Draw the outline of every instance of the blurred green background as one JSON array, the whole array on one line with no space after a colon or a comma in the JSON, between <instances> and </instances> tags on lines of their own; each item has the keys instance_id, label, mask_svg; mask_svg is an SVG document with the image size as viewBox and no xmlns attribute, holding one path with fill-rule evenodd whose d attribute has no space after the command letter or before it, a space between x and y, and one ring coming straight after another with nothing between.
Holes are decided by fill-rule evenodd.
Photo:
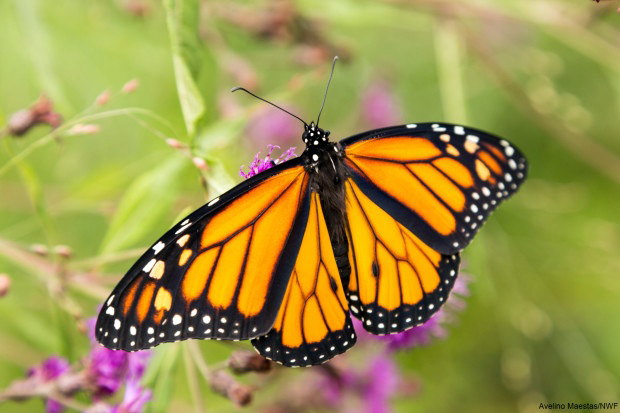
<instances>
[{"instance_id":1,"label":"blurred green background","mask_svg":"<svg viewBox=\"0 0 620 413\"><path fill-rule=\"evenodd\" d=\"M11 287L0 303L0 389L23 376L27 368L56 353L77 362L88 348L82 325L135 258L180 217L241 180L237 171L270 143L301 148L301 127L271 141L272 125L256 131L261 116L271 116L266 105L246 95L228 91L238 84L291 109L310 122L317 114L333 55L340 56L321 123L337 140L372 127L364 112L364 94L376 84L396 105L388 111L399 122L439 121L464 123L510 139L530 158L530 176L519 193L498 210L463 255L472 279L467 305L445 340L398 355L401 372L420 381L416 394L394 399L394 411L534 412L541 402L616 402L620 393L620 299L620 16L617 1L557 0L526 2L521 0L491 1L404 0L323 2L314 0L242 2L210 1L164 2L141 0L80 1L6 0L0 2L0 167L0 272L9 276ZM10 115L33 104L44 93L66 122L54 135L48 125L37 126L19 139L6 133ZM162 402L158 408L181 412L195 404L183 383L184 362L177 360L177 383L169 405ZM40 400L0 403L0 412L41 412ZM232 411L232 404L203 387L206 411ZM259 411L269 398L280 397L276 383L261 389L249 411ZM201 343L200 348L213 359L225 358L230 348L220 343ZM95 133L77 133L74 124L97 125ZM165 139L176 139L192 149L174 149ZM106 89L111 94L105 106L94 101ZM137 79L135 91L120 91L130 79ZM206 168L197 168L191 157L205 159ZM64 259L62 245L72 249Z\"/></svg>"}]
</instances>

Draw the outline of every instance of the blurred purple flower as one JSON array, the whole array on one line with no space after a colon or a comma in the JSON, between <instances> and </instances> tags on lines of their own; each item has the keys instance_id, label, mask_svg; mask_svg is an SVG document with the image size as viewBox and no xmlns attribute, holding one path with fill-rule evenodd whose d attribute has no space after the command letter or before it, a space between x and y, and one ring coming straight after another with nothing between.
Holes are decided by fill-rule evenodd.
<instances>
[{"instance_id":1,"label":"blurred purple flower","mask_svg":"<svg viewBox=\"0 0 620 413\"><path fill-rule=\"evenodd\" d=\"M280 146L268 144L268 153L266 157L261 160L259 151L255 156L254 159L249 166L249 172L245 173L242 166L240 170L240 174L243 178L247 179L276 165L290 159L295 156L295 147L292 147L282 153L278 158L274 159L271 156L274 150Z\"/></svg>"},{"instance_id":2,"label":"blurred purple flower","mask_svg":"<svg viewBox=\"0 0 620 413\"><path fill-rule=\"evenodd\" d=\"M69 370L70 366L69 362L63 358L55 356L51 356L42 363L41 365L30 368L27 374L27 377L36 379L45 382L53 380ZM64 406L60 403L51 399L46 399L46 413L60 413L65 410Z\"/></svg>"},{"instance_id":3,"label":"blurred purple flower","mask_svg":"<svg viewBox=\"0 0 620 413\"><path fill-rule=\"evenodd\" d=\"M69 362L65 359L60 357L55 356L51 356L42 363L41 365L30 368L27 374L27 377L36 377L44 381L49 381L56 378L65 372L69 370L70 366Z\"/></svg>"},{"instance_id":4,"label":"blurred purple flower","mask_svg":"<svg viewBox=\"0 0 620 413\"><path fill-rule=\"evenodd\" d=\"M399 384L399 378L397 369L390 357L384 355L380 355L371 361L367 374L369 380L366 384L363 396L366 402L364 404L368 413L381 413L391 411L389 407L389 401L392 396L395 395Z\"/></svg>"},{"instance_id":5,"label":"blurred purple flower","mask_svg":"<svg viewBox=\"0 0 620 413\"><path fill-rule=\"evenodd\" d=\"M128 388L132 382L138 383L143 375L150 358L150 351L127 352L120 350L111 350L101 346L97 343L94 337L95 318L87 321L89 335L92 345L91 350L88 356L85 364L88 372L88 376L92 382L94 389L93 399L97 400L103 397L115 394L126 381Z\"/></svg>"},{"instance_id":6,"label":"blurred purple flower","mask_svg":"<svg viewBox=\"0 0 620 413\"><path fill-rule=\"evenodd\" d=\"M376 80L364 90L362 97L362 115L366 124L372 128L378 128L397 124L401 122L402 117L400 107L397 100L391 92L388 83L384 80Z\"/></svg>"},{"instance_id":7,"label":"blurred purple flower","mask_svg":"<svg viewBox=\"0 0 620 413\"><path fill-rule=\"evenodd\" d=\"M343 370L328 376L321 384L322 393L325 401L328 405L335 408L342 407L347 396L352 395L358 399L360 407L354 410L358 412L371 413L390 413L390 400L398 391L401 381L397 368L388 354L379 354L367 364L367 368L360 371L350 370Z\"/></svg>"},{"instance_id":8,"label":"blurred purple flower","mask_svg":"<svg viewBox=\"0 0 620 413\"><path fill-rule=\"evenodd\" d=\"M87 364L88 374L95 388L94 395L94 399L96 400L102 397L108 396L116 393L124 382L127 368L127 361L129 354L123 351L117 350L112 350L102 347L93 347L87 358Z\"/></svg>"},{"instance_id":9,"label":"blurred purple flower","mask_svg":"<svg viewBox=\"0 0 620 413\"><path fill-rule=\"evenodd\" d=\"M294 138L300 136L300 132L298 120L286 113L271 107L265 107L264 109L260 109L250 122L247 132L251 140L261 147L272 142L276 144L286 145ZM294 114L296 110L289 110Z\"/></svg>"},{"instance_id":10,"label":"blurred purple flower","mask_svg":"<svg viewBox=\"0 0 620 413\"><path fill-rule=\"evenodd\" d=\"M145 405L151 398L152 394L151 390L149 389L142 388L137 381L132 380L128 380L125 390L123 401L118 405L114 406L110 411L110 413L142 413Z\"/></svg>"}]
</instances>

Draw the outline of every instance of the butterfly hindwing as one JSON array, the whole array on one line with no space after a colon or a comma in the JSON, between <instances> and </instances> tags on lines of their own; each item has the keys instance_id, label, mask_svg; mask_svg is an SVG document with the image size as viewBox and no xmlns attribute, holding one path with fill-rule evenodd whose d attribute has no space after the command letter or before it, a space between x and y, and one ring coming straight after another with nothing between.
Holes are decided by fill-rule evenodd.
<instances>
[{"instance_id":1,"label":"butterfly hindwing","mask_svg":"<svg viewBox=\"0 0 620 413\"><path fill-rule=\"evenodd\" d=\"M361 320L366 330L374 334L398 333L428 320L444 303L455 281L460 260L458 254L444 255L429 247L404 226L377 205L361 191L353 179L348 179L345 184L347 212L347 229L349 241L349 260L351 268L348 289L348 297L352 313Z\"/></svg>"},{"instance_id":2,"label":"butterfly hindwing","mask_svg":"<svg viewBox=\"0 0 620 413\"><path fill-rule=\"evenodd\" d=\"M350 318L347 301L338 270L318 194L313 192L307 226L294 269L290 279L284 299L272 330L267 334L251 341L261 355L289 366L303 366L320 364L345 351L354 345L356 337Z\"/></svg>"},{"instance_id":3,"label":"butterfly hindwing","mask_svg":"<svg viewBox=\"0 0 620 413\"><path fill-rule=\"evenodd\" d=\"M447 124L411 124L402 126L380 129L351 137L339 142L345 149L344 162L357 186L373 201L428 245L444 254L452 254L462 249L469 243L484 221L500 202L514 193L525 178L527 171L527 163L521 152L507 141L478 130Z\"/></svg>"},{"instance_id":4,"label":"butterfly hindwing","mask_svg":"<svg viewBox=\"0 0 620 413\"><path fill-rule=\"evenodd\" d=\"M310 196L307 173L297 158L273 168L247 181L208 203L175 226L158 241L136 262L107 299L97 321L96 336L99 342L110 348L130 351L153 347L159 343L191 338L249 339L266 333L271 329L280 307L304 232L309 210Z\"/></svg>"}]
</instances>

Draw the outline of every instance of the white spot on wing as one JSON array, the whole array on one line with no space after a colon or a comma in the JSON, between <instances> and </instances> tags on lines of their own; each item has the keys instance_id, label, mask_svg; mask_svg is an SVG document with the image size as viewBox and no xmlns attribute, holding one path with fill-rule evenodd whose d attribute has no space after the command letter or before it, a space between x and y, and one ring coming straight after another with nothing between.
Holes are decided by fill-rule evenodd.
<instances>
[{"instance_id":1,"label":"white spot on wing","mask_svg":"<svg viewBox=\"0 0 620 413\"><path fill-rule=\"evenodd\" d=\"M155 252L155 256L156 255L165 247L165 244L161 241L159 241L159 242L152 247L152 248Z\"/></svg>"},{"instance_id":2,"label":"white spot on wing","mask_svg":"<svg viewBox=\"0 0 620 413\"><path fill-rule=\"evenodd\" d=\"M192 223L188 223L180 227L176 232L175 230L175 234L179 234L185 231L191 224Z\"/></svg>"},{"instance_id":3,"label":"white spot on wing","mask_svg":"<svg viewBox=\"0 0 620 413\"><path fill-rule=\"evenodd\" d=\"M182 316L178 314L177 314L173 316L172 321L173 325L177 325L181 323L182 321Z\"/></svg>"},{"instance_id":4,"label":"white spot on wing","mask_svg":"<svg viewBox=\"0 0 620 413\"><path fill-rule=\"evenodd\" d=\"M459 135L461 135L465 134L465 130L464 130L463 126L455 126L454 128L454 132Z\"/></svg>"},{"instance_id":5,"label":"white spot on wing","mask_svg":"<svg viewBox=\"0 0 620 413\"><path fill-rule=\"evenodd\" d=\"M207 204L209 206L211 206L218 202L220 198L218 197L216 197Z\"/></svg>"},{"instance_id":6,"label":"white spot on wing","mask_svg":"<svg viewBox=\"0 0 620 413\"><path fill-rule=\"evenodd\" d=\"M114 307L108 307L106 310L106 314L113 316L114 316L115 312L115 311Z\"/></svg>"},{"instance_id":7,"label":"white spot on wing","mask_svg":"<svg viewBox=\"0 0 620 413\"><path fill-rule=\"evenodd\" d=\"M157 260L154 258L153 258L144 266L143 271L149 273L155 264Z\"/></svg>"}]
</instances>

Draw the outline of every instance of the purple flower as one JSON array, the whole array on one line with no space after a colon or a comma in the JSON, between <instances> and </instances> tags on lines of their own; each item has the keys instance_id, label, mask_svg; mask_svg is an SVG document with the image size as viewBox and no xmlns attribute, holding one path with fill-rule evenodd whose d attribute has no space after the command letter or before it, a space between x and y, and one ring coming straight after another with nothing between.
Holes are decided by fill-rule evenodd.
<instances>
[{"instance_id":1,"label":"purple flower","mask_svg":"<svg viewBox=\"0 0 620 413\"><path fill-rule=\"evenodd\" d=\"M278 158L274 159L271 157L272 153L276 148L280 148L279 146L270 144L268 147L268 153L266 157L262 159L260 157L260 152L256 154L254 159L251 163L249 167L249 172L245 173L242 166L240 170L240 174L243 178L247 179L259 173L271 168L276 165L290 159L295 156L295 147L292 147L282 153Z\"/></svg>"},{"instance_id":2,"label":"purple flower","mask_svg":"<svg viewBox=\"0 0 620 413\"><path fill-rule=\"evenodd\" d=\"M145 404L151 399L152 394L151 390L142 388L136 381L128 381L123 399L120 403L113 405L99 401L88 408L84 413L143 413Z\"/></svg>"},{"instance_id":3,"label":"purple flower","mask_svg":"<svg viewBox=\"0 0 620 413\"><path fill-rule=\"evenodd\" d=\"M87 321L89 329L89 334L92 344L91 350L85 363L88 371L88 376L92 382L94 389L94 399L97 400L103 397L115 394L123 384L133 382L138 383L143 375L150 358L150 351L127 352L120 350L111 350L101 346L95 341L94 334L95 318Z\"/></svg>"},{"instance_id":4,"label":"purple flower","mask_svg":"<svg viewBox=\"0 0 620 413\"><path fill-rule=\"evenodd\" d=\"M367 125L372 128L378 128L393 125L400 123L402 117L398 102L389 89L388 83L383 80L376 80L363 91L362 98L362 114Z\"/></svg>"},{"instance_id":5,"label":"purple flower","mask_svg":"<svg viewBox=\"0 0 620 413\"><path fill-rule=\"evenodd\" d=\"M41 365L30 368L27 374L28 377L37 377L44 381L49 381L55 379L63 373L69 370L70 366L69 362L65 359L60 357L55 356L51 356L42 363Z\"/></svg>"},{"instance_id":6,"label":"purple flower","mask_svg":"<svg viewBox=\"0 0 620 413\"><path fill-rule=\"evenodd\" d=\"M368 413L382 413L392 411L389 407L389 401L392 396L396 394L399 383L398 371L391 358L384 355L380 355L373 359L370 363L367 375L368 379L363 394L365 400L364 404Z\"/></svg>"},{"instance_id":7,"label":"purple flower","mask_svg":"<svg viewBox=\"0 0 620 413\"><path fill-rule=\"evenodd\" d=\"M142 388L137 381L132 380L128 380L125 390L123 401L118 405L114 406L109 413L142 413L144 406L151 398L152 394L151 390Z\"/></svg>"},{"instance_id":8,"label":"purple flower","mask_svg":"<svg viewBox=\"0 0 620 413\"><path fill-rule=\"evenodd\" d=\"M27 377L36 379L45 382L53 380L69 370L70 366L69 362L63 358L55 356L51 356L40 365L28 370ZM46 413L60 413L64 411L64 406L55 400L47 399L46 402Z\"/></svg>"},{"instance_id":9,"label":"purple flower","mask_svg":"<svg viewBox=\"0 0 620 413\"><path fill-rule=\"evenodd\" d=\"M250 139L261 147L271 142L278 144L285 145L292 141L291 139L299 136L299 125L297 120L288 114L270 107L265 107L264 109L260 109L249 124L250 126L247 130ZM294 113L296 111L290 110Z\"/></svg>"},{"instance_id":10,"label":"purple flower","mask_svg":"<svg viewBox=\"0 0 620 413\"><path fill-rule=\"evenodd\" d=\"M336 370L338 374L331 374L321 383L321 387L324 400L330 407L338 408L343 406L352 395L357 400L358 408L354 411L368 413L386 413L391 411L389 407L391 398L397 393L401 381L398 371L391 358L386 354L380 354L371 359L364 370Z\"/></svg>"},{"instance_id":11,"label":"purple flower","mask_svg":"<svg viewBox=\"0 0 620 413\"><path fill-rule=\"evenodd\" d=\"M116 393L124 382L127 366L128 353L120 350L112 350L102 347L93 347L88 357L87 362L88 375L93 383L95 389L94 394L94 399L96 400L102 397L108 396Z\"/></svg>"}]
</instances>

